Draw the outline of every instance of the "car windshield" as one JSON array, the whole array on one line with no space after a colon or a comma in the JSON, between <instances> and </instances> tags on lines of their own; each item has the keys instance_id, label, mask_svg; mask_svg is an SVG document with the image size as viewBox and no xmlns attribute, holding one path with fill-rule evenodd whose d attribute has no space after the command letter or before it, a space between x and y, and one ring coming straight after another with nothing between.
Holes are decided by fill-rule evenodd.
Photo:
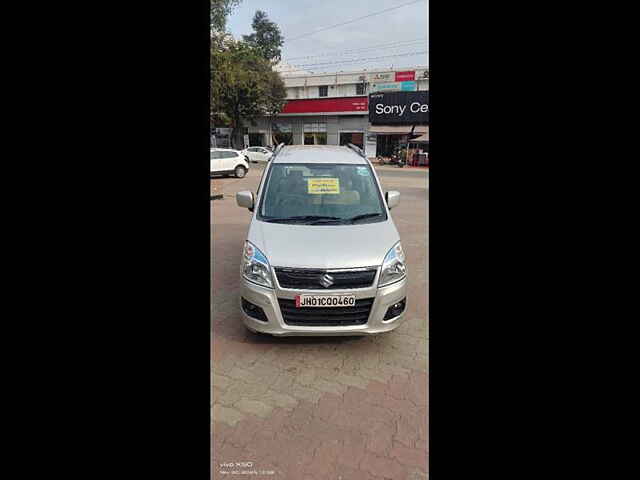
<instances>
[{"instance_id":1,"label":"car windshield","mask_svg":"<svg viewBox=\"0 0 640 480\"><path fill-rule=\"evenodd\" d=\"M271 166L258 212L258 219L269 222L279 223L332 224L347 224L379 222L387 219L380 192L370 165L338 164L290 164L278 163Z\"/></svg>"}]
</instances>

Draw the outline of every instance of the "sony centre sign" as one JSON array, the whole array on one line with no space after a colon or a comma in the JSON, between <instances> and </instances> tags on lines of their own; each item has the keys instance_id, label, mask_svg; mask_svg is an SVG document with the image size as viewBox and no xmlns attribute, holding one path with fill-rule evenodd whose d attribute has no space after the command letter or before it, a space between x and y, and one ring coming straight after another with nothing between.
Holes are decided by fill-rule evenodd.
<instances>
[{"instance_id":1,"label":"sony centre sign","mask_svg":"<svg viewBox=\"0 0 640 480\"><path fill-rule=\"evenodd\" d=\"M396 92L374 93L370 94L369 99L369 120L372 125L381 124L404 124L408 125L419 124L428 124L429 120L429 91L416 91L414 92Z\"/></svg>"}]
</instances>

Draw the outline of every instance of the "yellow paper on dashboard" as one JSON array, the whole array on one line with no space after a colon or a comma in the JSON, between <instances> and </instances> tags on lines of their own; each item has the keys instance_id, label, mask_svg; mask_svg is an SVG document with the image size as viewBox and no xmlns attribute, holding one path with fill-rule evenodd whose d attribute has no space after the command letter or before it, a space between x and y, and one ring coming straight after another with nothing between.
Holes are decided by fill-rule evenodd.
<instances>
[{"instance_id":1,"label":"yellow paper on dashboard","mask_svg":"<svg viewBox=\"0 0 640 480\"><path fill-rule=\"evenodd\" d=\"M308 178L308 194L340 194L339 178Z\"/></svg>"}]
</instances>

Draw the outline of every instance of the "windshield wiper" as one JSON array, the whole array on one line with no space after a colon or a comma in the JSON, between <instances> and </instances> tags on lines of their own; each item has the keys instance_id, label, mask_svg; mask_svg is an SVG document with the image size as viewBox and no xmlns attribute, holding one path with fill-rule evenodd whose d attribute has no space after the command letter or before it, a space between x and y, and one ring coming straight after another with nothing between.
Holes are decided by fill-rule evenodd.
<instances>
[{"instance_id":1,"label":"windshield wiper","mask_svg":"<svg viewBox=\"0 0 640 480\"><path fill-rule=\"evenodd\" d=\"M377 217L382 215L383 214L379 212L377 213L367 213L355 216L346 220L353 222L354 222L358 220L368 218Z\"/></svg>"},{"instance_id":2,"label":"windshield wiper","mask_svg":"<svg viewBox=\"0 0 640 480\"><path fill-rule=\"evenodd\" d=\"M339 217L326 216L308 215L303 216L281 217L274 217L270 218L268 217L263 220L274 223L292 221L299 221L303 222L305 221L328 220L332 221L337 220L344 220Z\"/></svg>"}]
</instances>

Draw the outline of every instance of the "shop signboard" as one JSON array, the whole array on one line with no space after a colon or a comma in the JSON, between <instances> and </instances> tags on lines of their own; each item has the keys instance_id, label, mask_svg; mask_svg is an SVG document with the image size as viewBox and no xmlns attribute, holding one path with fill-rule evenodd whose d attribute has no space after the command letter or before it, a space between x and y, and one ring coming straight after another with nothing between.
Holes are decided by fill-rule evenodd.
<instances>
[{"instance_id":1,"label":"shop signboard","mask_svg":"<svg viewBox=\"0 0 640 480\"><path fill-rule=\"evenodd\" d=\"M411 125L428 124L429 120L429 91L416 91L414 92L395 92L373 93L369 95L369 120L372 125Z\"/></svg>"},{"instance_id":2,"label":"shop signboard","mask_svg":"<svg viewBox=\"0 0 640 480\"><path fill-rule=\"evenodd\" d=\"M347 97L319 99L310 99L288 100L282 111L282 114L317 113L346 112L359 112L366 114L368 107L368 97Z\"/></svg>"},{"instance_id":3,"label":"shop signboard","mask_svg":"<svg viewBox=\"0 0 640 480\"><path fill-rule=\"evenodd\" d=\"M379 83L375 83L371 84L371 92L398 91L417 91L417 83L414 81L407 81L405 82Z\"/></svg>"},{"instance_id":4,"label":"shop signboard","mask_svg":"<svg viewBox=\"0 0 640 480\"><path fill-rule=\"evenodd\" d=\"M404 71L402 72L396 72L395 75L395 81L397 82L410 81L414 81L415 79L415 71Z\"/></svg>"},{"instance_id":5,"label":"shop signboard","mask_svg":"<svg viewBox=\"0 0 640 480\"><path fill-rule=\"evenodd\" d=\"M384 82L390 82L394 81L395 76L395 72L387 72L383 73L375 73L369 74L369 82L371 83Z\"/></svg>"}]
</instances>

